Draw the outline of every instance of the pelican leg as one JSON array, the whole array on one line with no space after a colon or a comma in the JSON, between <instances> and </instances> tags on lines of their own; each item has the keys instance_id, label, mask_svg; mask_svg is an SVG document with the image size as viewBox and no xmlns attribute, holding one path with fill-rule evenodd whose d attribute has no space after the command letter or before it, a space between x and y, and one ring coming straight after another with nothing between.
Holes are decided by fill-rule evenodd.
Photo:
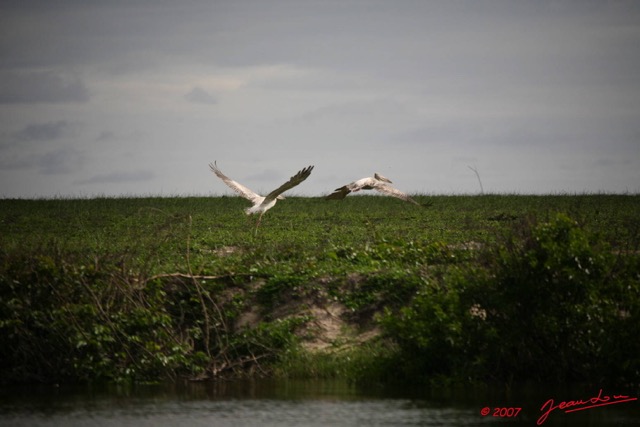
<instances>
[{"instance_id":1,"label":"pelican leg","mask_svg":"<svg viewBox=\"0 0 640 427\"><path fill-rule=\"evenodd\" d=\"M264 212L262 212L259 216L258 220L257 220L254 232L254 236L255 234L257 237L258 230L261 222L262 216Z\"/></svg>"}]
</instances>

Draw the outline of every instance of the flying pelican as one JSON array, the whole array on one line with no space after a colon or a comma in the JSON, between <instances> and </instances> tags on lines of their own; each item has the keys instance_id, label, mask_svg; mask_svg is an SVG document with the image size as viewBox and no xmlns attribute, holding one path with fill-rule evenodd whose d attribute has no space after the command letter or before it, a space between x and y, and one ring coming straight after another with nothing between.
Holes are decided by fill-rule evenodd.
<instances>
[{"instance_id":1,"label":"flying pelican","mask_svg":"<svg viewBox=\"0 0 640 427\"><path fill-rule=\"evenodd\" d=\"M420 204L406 194L391 186L392 181L385 177L377 173L372 177L363 178L336 189L333 193L327 196L326 199L333 200L340 200L345 198L349 193L364 190L376 190L387 195L395 197L417 205Z\"/></svg>"},{"instance_id":2,"label":"flying pelican","mask_svg":"<svg viewBox=\"0 0 640 427\"><path fill-rule=\"evenodd\" d=\"M241 196L251 201L254 205L245 209L246 215L260 213L256 228L260 225L261 219L265 212L274 206L278 199L285 199L281 194L290 189L298 185L309 177L314 166L310 166L301 170L293 176L285 183L276 189L270 192L266 197L258 194L223 174L218 168L216 162L209 164L211 170L227 185Z\"/></svg>"}]
</instances>

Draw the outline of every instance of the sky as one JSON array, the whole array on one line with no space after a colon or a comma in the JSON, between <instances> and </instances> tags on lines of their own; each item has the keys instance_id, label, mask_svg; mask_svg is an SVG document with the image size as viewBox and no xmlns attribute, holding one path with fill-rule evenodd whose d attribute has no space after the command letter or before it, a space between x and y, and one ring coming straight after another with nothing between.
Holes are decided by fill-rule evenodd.
<instances>
[{"instance_id":1,"label":"sky","mask_svg":"<svg viewBox=\"0 0 640 427\"><path fill-rule=\"evenodd\" d=\"M640 193L640 2L633 0L446 1L306 0L188 0L174 1L152 0L1 0L0 5L0 198L38 198L124 196L214 196L233 193L208 170L214 160L225 174L256 191L267 193L309 164L315 167L310 177L288 194L304 196L322 196L345 184L377 172L391 179L398 189L413 194L517 193L521 194Z\"/></svg>"}]
</instances>

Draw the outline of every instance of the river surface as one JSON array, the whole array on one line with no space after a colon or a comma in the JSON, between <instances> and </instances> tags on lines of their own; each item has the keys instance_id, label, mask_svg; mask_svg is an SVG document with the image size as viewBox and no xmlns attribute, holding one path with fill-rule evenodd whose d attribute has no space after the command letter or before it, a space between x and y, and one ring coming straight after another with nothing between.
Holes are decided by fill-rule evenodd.
<instances>
[{"instance_id":1,"label":"river surface","mask_svg":"<svg viewBox=\"0 0 640 427\"><path fill-rule=\"evenodd\" d=\"M640 426L640 402L634 394L620 390L594 389L567 389L563 390L487 388L444 390L401 388L356 387L339 381L272 381L262 380L229 382L127 387L3 387L0 392L0 426L99 426L112 427L143 426L155 427L176 426L263 426L448 426L535 425L547 410L563 402L578 401L583 403L550 410L543 426Z\"/></svg>"}]
</instances>

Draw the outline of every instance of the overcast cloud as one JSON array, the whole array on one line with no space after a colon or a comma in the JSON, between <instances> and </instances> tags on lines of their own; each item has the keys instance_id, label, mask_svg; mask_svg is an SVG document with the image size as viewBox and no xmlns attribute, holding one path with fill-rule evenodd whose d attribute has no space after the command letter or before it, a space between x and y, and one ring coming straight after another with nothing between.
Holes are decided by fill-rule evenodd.
<instances>
[{"instance_id":1,"label":"overcast cloud","mask_svg":"<svg viewBox=\"0 0 640 427\"><path fill-rule=\"evenodd\" d=\"M454 1L273 1L269 0L191 1L9 1L0 2L0 197L44 197L108 195L224 195L230 191L209 171L208 163L216 160L223 172L257 191L270 191L306 165L316 165L312 175L292 193L313 196L327 193L349 181L379 172L392 179L398 188L413 193L438 194L477 193L480 187L471 166L479 172L485 192L550 193L597 192L640 193L640 1Z\"/></svg>"}]
</instances>

